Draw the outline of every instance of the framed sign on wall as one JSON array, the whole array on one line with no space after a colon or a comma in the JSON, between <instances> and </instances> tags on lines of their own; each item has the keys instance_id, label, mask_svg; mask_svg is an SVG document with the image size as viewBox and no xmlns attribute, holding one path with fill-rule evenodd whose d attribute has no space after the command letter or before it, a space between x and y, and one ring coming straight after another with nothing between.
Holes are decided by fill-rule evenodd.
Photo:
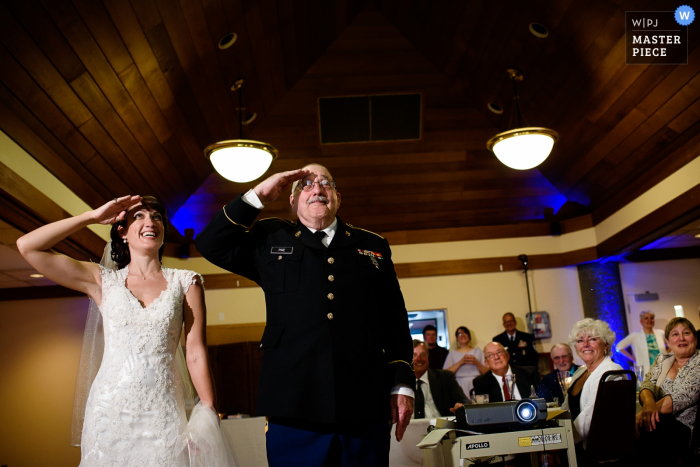
<instances>
[{"instance_id":1,"label":"framed sign on wall","mask_svg":"<svg viewBox=\"0 0 700 467\"><path fill-rule=\"evenodd\" d=\"M528 331L534 335L535 339L550 338L551 336L551 327L548 312L544 311L538 311L531 313L527 313L526 316Z\"/></svg>"}]
</instances>

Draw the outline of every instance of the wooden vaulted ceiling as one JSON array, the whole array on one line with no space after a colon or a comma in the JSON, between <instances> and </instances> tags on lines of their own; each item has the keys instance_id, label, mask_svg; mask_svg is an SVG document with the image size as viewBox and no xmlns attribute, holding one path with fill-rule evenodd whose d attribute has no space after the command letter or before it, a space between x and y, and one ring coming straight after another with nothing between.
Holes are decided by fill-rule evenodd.
<instances>
[{"instance_id":1,"label":"wooden vaulted ceiling","mask_svg":"<svg viewBox=\"0 0 700 467\"><path fill-rule=\"evenodd\" d=\"M592 0L588 1L366 0L1 0L0 7L0 128L92 207L127 193L152 194L164 200L181 234L189 226L198 231L220 206L255 184L232 184L215 173L201 152L209 143L238 137L237 97L228 87L243 76L246 112L257 112L258 118L244 129L244 137L270 142L281 152L268 173L297 168L315 160L329 167L343 196L340 214L346 221L378 232L562 220L589 212L602 219L698 155L700 144L700 35L691 33L688 66L625 65L624 11L676 8L671 2ZM320 145L317 104L318 97L415 92L423 94L423 125L421 141ZM519 86L523 112L531 124L557 129L561 137L549 159L537 169L519 172L503 166L485 147L485 140L508 127L512 88L504 70L518 67L526 78ZM265 216L290 217L288 200L280 199L267 208ZM533 36L527 28L535 20L551 31L545 40ZM216 45L229 32L238 33L236 44L222 51ZM497 102L507 110L500 116L486 110L488 102Z\"/></svg>"}]
</instances>

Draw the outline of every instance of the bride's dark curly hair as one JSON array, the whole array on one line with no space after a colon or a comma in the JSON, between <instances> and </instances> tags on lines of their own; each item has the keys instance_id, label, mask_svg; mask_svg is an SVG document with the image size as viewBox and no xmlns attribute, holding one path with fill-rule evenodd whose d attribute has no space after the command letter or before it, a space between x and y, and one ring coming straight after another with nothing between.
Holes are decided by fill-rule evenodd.
<instances>
[{"instance_id":1,"label":"bride's dark curly hair","mask_svg":"<svg viewBox=\"0 0 700 467\"><path fill-rule=\"evenodd\" d=\"M111 259L116 262L119 269L123 268L131 262L129 247L119 235L118 230L119 225L126 229L127 223L126 215L124 219L113 224L110 232L111 244ZM164 229L163 233L164 239L167 234L167 213L164 205L156 198L152 196L143 196L141 202L142 205L148 209L158 212L162 217ZM164 243L159 250L159 260L162 260L164 248Z\"/></svg>"}]
</instances>

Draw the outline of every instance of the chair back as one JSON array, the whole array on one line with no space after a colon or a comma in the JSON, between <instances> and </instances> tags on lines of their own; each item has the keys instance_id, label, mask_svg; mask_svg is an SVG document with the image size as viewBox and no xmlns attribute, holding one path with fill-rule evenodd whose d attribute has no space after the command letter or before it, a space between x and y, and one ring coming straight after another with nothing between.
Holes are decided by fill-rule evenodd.
<instances>
[{"instance_id":1,"label":"chair back","mask_svg":"<svg viewBox=\"0 0 700 467\"><path fill-rule=\"evenodd\" d=\"M586 455L589 464L611 461L629 457L633 454L635 438L636 392L636 376L631 370L613 370L605 372L601 378L597 393L587 440Z\"/></svg>"}]
</instances>

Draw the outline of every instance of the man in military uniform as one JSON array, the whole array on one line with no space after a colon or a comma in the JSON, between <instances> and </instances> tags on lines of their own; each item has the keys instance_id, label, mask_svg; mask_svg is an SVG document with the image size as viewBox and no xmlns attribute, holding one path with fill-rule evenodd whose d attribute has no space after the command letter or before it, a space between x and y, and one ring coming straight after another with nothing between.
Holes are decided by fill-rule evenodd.
<instances>
[{"instance_id":1,"label":"man in military uniform","mask_svg":"<svg viewBox=\"0 0 700 467\"><path fill-rule=\"evenodd\" d=\"M258 412L269 417L266 437L269 466L294 465L317 466L329 465L388 466L391 423L397 423L396 440L401 439L412 414L415 378L411 365L412 345L406 309L392 262L388 242L379 235L346 224L336 215L341 199L331 175L325 167L313 164L302 169L276 174L225 206L196 239L197 249L206 259L223 268L253 280L264 289L268 319L261 343L263 354L258 397ZM291 185L290 203L300 223L279 219L254 220L266 204L276 199Z\"/></svg>"},{"instance_id":2,"label":"man in military uniform","mask_svg":"<svg viewBox=\"0 0 700 467\"><path fill-rule=\"evenodd\" d=\"M516 321L514 315L508 312L503 315L503 324L505 331L498 335L493 337L493 341L501 344L507 350L510 355L510 363L517 366L526 367L531 372L537 372L539 356L535 346L534 335L516 329Z\"/></svg>"}]
</instances>

